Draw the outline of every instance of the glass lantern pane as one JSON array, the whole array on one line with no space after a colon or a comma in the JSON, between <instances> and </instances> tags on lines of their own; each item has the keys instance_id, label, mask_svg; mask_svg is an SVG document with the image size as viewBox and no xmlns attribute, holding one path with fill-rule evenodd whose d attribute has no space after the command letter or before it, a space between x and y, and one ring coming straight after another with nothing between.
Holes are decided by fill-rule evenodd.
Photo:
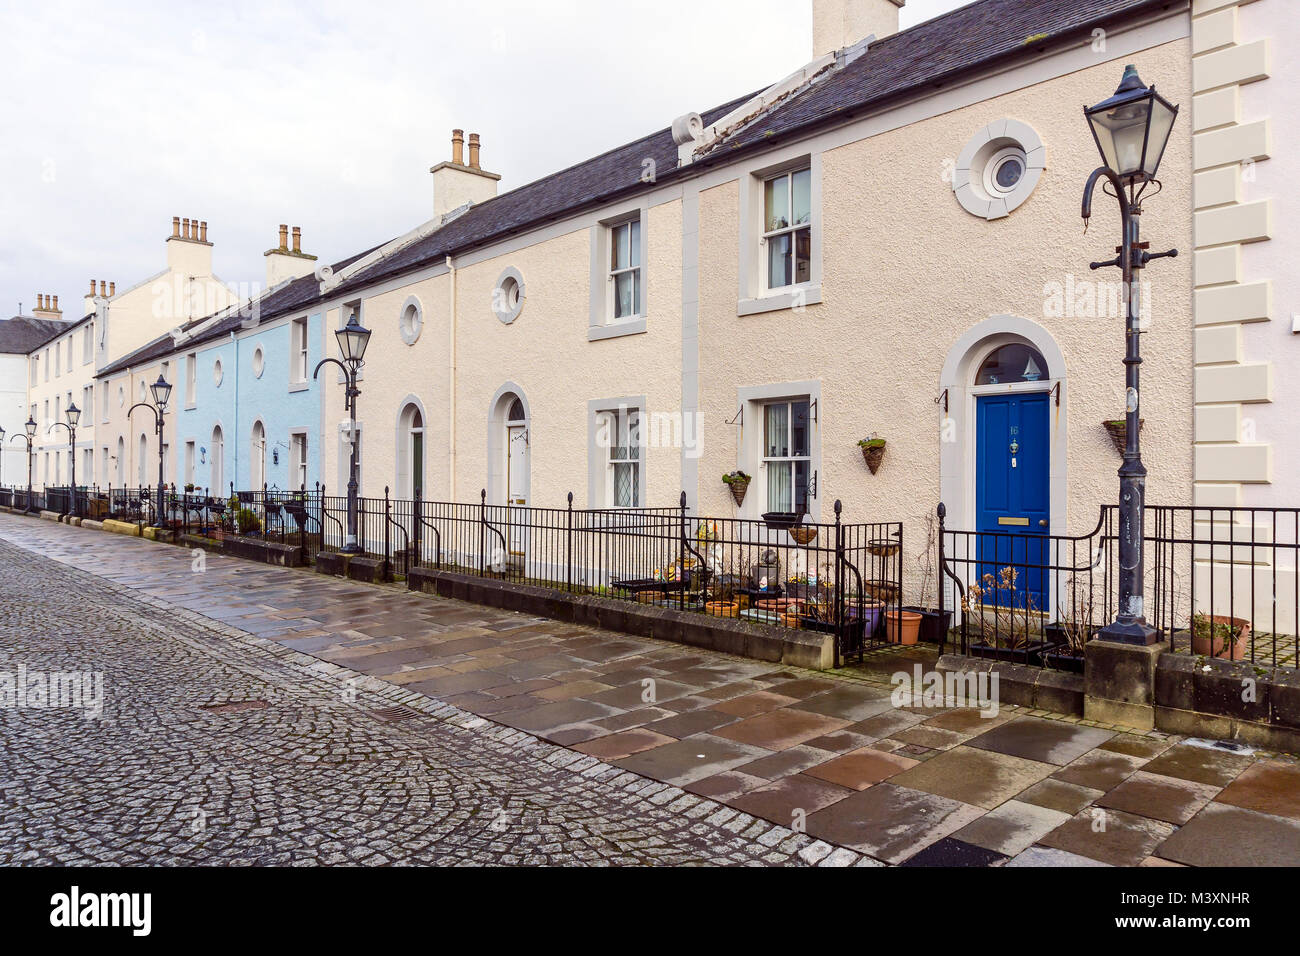
<instances>
[{"instance_id":1,"label":"glass lantern pane","mask_svg":"<svg viewBox=\"0 0 1300 956\"><path fill-rule=\"evenodd\" d=\"M1148 139L1147 151L1144 162L1144 170L1150 176L1154 177L1171 133L1177 113L1158 100L1152 101L1150 129Z\"/></svg>"}]
</instances>

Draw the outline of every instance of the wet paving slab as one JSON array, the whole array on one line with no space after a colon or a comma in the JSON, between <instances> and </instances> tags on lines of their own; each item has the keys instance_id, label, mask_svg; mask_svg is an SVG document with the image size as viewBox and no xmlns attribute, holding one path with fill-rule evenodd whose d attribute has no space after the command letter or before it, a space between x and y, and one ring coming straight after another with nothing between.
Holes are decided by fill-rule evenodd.
<instances>
[{"instance_id":1,"label":"wet paving slab","mask_svg":"<svg viewBox=\"0 0 1300 956\"><path fill-rule=\"evenodd\" d=\"M850 675L817 673L408 592L209 554L203 574L193 574L188 551L131 538L0 514L0 538L146 594L438 700L785 826L797 823L813 835L888 863L950 861L939 865L1203 865L1271 860L1300 865L1300 765L1291 757L1234 753L1159 733L1136 733L1004 706L989 714L967 707L894 706L888 674L931 660L922 651L892 659L881 654Z\"/></svg>"}]
</instances>

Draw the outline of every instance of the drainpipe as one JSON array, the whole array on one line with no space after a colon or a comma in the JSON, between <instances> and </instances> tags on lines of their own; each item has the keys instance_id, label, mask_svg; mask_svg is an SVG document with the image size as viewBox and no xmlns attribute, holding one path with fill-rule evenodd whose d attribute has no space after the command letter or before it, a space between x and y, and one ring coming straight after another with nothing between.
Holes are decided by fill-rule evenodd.
<instances>
[{"instance_id":1,"label":"drainpipe","mask_svg":"<svg viewBox=\"0 0 1300 956\"><path fill-rule=\"evenodd\" d=\"M233 440L232 444L234 456L233 460L232 481L238 486L238 475L239 459L238 450L240 446L239 433L239 343L236 331L232 330L230 335L233 351L234 378L233 387L234 391L233 406Z\"/></svg>"},{"instance_id":2,"label":"drainpipe","mask_svg":"<svg viewBox=\"0 0 1300 956\"><path fill-rule=\"evenodd\" d=\"M449 364L449 393L448 406L449 410L448 473L448 500L456 502L456 408L457 386L457 303L456 270L452 257L447 255L446 260L449 277L449 344L448 348Z\"/></svg>"}]
</instances>

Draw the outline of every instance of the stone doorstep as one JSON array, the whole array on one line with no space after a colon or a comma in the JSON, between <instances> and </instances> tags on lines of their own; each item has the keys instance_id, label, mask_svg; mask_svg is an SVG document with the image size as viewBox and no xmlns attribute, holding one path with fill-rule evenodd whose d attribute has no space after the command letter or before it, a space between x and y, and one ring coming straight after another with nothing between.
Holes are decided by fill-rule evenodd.
<instances>
[{"instance_id":1,"label":"stone doorstep","mask_svg":"<svg viewBox=\"0 0 1300 956\"><path fill-rule=\"evenodd\" d=\"M582 625L695 646L763 661L824 671L833 667L834 635L782 627L779 634L747 623L695 613L587 595L576 595L532 585L524 585L420 567L409 572L407 588Z\"/></svg>"},{"instance_id":2,"label":"stone doorstep","mask_svg":"<svg viewBox=\"0 0 1300 956\"><path fill-rule=\"evenodd\" d=\"M1082 675L1015 663L954 654L943 654L934 667L941 673L996 673L998 680L998 696L1001 704L1009 704L1066 715L1084 716L1084 679Z\"/></svg>"}]
</instances>

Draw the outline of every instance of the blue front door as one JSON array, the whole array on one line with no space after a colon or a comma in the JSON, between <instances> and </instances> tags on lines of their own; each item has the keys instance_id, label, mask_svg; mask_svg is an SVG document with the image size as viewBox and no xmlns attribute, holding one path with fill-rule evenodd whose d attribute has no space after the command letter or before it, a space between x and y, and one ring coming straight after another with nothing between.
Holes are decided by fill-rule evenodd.
<instances>
[{"instance_id":1,"label":"blue front door","mask_svg":"<svg viewBox=\"0 0 1300 956\"><path fill-rule=\"evenodd\" d=\"M1050 508L1049 477L1050 447L1048 393L983 396L977 399L977 531L993 533L980 535L979 583L985 587L986 575L994 575L996 597L986 593L985 603L1045 611L1045 584L1051 555L1048 543ZM1014 568L1014 586L1004 569Z\"/></svg>"}]
</instances>

